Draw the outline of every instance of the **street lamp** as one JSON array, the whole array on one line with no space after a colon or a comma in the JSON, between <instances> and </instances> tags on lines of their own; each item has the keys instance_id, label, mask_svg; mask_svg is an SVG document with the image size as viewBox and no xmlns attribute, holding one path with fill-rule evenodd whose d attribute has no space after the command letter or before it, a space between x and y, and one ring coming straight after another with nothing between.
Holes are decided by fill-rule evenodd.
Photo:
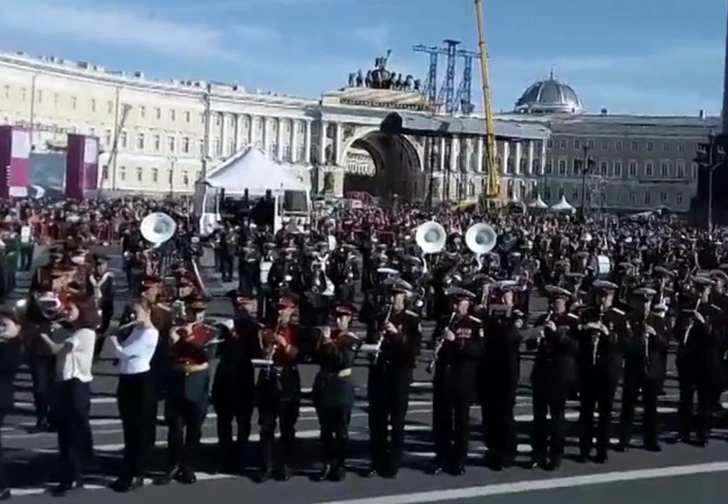
<instances>
[{"instance_id":1,"label":"street lamp","mask_svg":"<svg viewBox=\"0 0 728 504\"><path fill-rule=\"evenodd\" d=\"M585 143L582 148L583 153L583 157L580 161L579 165L581 170L582 182L581 207L581 215L583 219L586 215L586 191L587 175L589 175L594 166L594 160L588 156L590 147Z\"/></svg>"}]
</instances>

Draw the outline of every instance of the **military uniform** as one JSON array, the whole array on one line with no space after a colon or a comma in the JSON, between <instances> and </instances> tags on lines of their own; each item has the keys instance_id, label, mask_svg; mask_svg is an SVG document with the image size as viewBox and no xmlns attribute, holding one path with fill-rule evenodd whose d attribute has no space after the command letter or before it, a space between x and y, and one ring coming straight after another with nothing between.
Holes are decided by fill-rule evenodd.
<instances>
[{"instance_id":1,"label":"military uniform","mask_svg":"<svg viewBox=\"0 0 728 504\"><path fill-rule=\"evenodd\" d=\"M483 323L481 319L464 313L453 313L448 323L441 330L441 341L434 365L433 389L433 430L435 442L435 474L448 466L454 475L464 475L467 459L469 436L469 427L468 423L470 406L477 397L477 371L483 348ZM454 295L457 303L468 302L475 297L472 293L459 288ZM449 342L445 337L445 331L455 338Z\"/></svg>"},{"instance_id":2,"label":"military uniform","mask_svg":"<svg viewBox=\"0 0 728 504\"><path fill-rule=\"evenodd\" d=\"M314 354L314 360L320 367L313 384L313 399L320 425L324 468L318 479L343 480L349 425L355 397L351 375L358 348L358 340L351 337L345 332L338 329L328 338L321 338ZM354 310L347 306L339 306L337 310L337 317L351 317Z\"/></svg>"}]
</instances>

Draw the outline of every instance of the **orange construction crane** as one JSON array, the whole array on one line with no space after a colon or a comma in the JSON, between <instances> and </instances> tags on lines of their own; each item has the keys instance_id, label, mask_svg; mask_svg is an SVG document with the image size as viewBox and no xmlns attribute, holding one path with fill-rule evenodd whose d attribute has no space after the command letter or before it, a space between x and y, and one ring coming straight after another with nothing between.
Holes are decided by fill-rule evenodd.
<instances>
[{"instance_id":1,"label":"orange construction crane","mask_svg":"<svg viewBox=\"0 0 728 504\"><path fill-rule=\"evenodd\" d=\"M493 202L501 201L500 182L500 168L497 163L496 141L490 88L488 64L488 56L484 28L482 0L474 0L477 21L479 54L485 121L485 143L484 147L485 159L484 167L487 174L487 179L484 194L487 199Z\"/></svg>"}]
</instances>

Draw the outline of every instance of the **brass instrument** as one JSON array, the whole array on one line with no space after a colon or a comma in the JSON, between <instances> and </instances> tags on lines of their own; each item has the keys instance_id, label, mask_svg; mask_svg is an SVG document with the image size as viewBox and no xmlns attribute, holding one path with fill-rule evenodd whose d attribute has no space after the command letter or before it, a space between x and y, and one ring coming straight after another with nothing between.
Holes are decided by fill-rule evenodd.
<instances>
[{"instance_id":1,"label":"brass instrument","mask_svg":"<svg viewBox=\"0 0 728 504\"><path fill-rule=\"evenodd\" d=\"M392 312L393 308L393 304L390 302L386 317L376 332L378 337L376 342L372 344L366 344L361 346L360 350L374 355L373 363L376 364L380 355L383 341L384 339L384 328L388 325Z\"/></svg>"},{"instance_id":2,"label":"brass instrument","mask_svg":"<svg viewBox=\"0 0 728 504\"><path fill-rule=\"evenodd\" d=\"M427 373L431 374L434 370L441 350L446 340L444 336L441 336L437 341L433 350L432 358L428 364L426 369ZM452 313L445 331L451 330L451 326L457 315L457 312L453 311Z\"/></svg>"},{"instance_id":3,"label":"brass instrument","mask_svg":"<svg viewBox=\"0 0 728 504\"><path fill-rule=\"evenodd\" d=\"M536 341L537 343L537 347L540 347L541 345L545 339L545 331L543 328L538 334ZM551 308L550 308L543 322L543 326L545 327L551 320L555 311Z\"/></svg>"}]
</instances>

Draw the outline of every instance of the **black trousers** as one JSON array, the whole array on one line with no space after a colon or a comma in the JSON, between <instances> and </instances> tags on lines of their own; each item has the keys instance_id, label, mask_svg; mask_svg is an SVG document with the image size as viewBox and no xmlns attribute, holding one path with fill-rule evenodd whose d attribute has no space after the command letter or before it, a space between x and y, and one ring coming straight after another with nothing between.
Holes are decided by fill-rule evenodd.
<instances>
[{"instance_id":1,"label":"black trousers","mask_svg":"<svg viewBox=\"0 0 728 504\"><path fill-rule=\"evenodd\" d=\"M322 454L322 463L329 465L336 465L342 468L345 464L349 433L349 426L351 418L352 407L348 405L346 406L327 406L316 409L319 420L321 434Z\"/></svg>"},{"instance_id":2,"label":"black trousers","mask_svg":"<svg viewBox=\"0 0 728 504\"><path fill-rule=\"evenodd\" d=\"M9 483L5 466L4 455L4 449L2 445L2 436L0 432L0 491L3 491L9 487ZM0 414L0 428L3 426L5 414L4 412Z\"/></svg>"},{"instance_id":3,"label":"black trousers","mask_svg":"<svg viewBox=\"0 0 728 504\"><path fill-rule=\"evenodd\" d=\"M147 459L153 442L152 432L156 427L156 413L157 405L155 396L154 381L151 372L146 372L135 374L123 374L119 376L117 391L117 401L122 425L124 441L124 463L121 477L133 478L143 476Z\"/></svg>"},{"instance_id":4,"label":"black trousers","mask_svg":"<svg viewBox=\"0 0 728 504\"><path fill-rule=\"evenodd\" d=\"M251 388L247 397L245 395L234 397L216 398L214 404L217 417L216 421L218 438L222 451L221 455L229 460L235 456L236 452L240 453L247 444L249 440L251 432L252 415L254 408L254 390ZM237 437L235 441L233 439L233 421L235 421L237 428Z\"/></svg>"},{"instance_id":5,"label":"black trousers","mask_svg":"<svg viewBox=\"0 0 728 504\"><path fill-rule=\"evenodd\" d=\"M381 386L375 388L369 387L368 392L369 409L368 414L368 422L370 433L370 454L372 463L380 467L387 464L396 469L401 465L402 453L404 448L405 434L405 421L408 409L409 395L409 383L404 386L393 382L389 387ZM391 439L389 428L391 424Z\"/></svg>"},{"instance_id":6,"label":"black trousers","mask_svg":"<svg viewBox=\"0 0 728 504\"><path fill-rule=\"evenodd\" d=\"M659 435L659 426L657 410L658 398L662 383L662 379L647 379L643 376L626 376L623 384L622 403L620 415L619 435L621 442L628 443L631 436L635 413L635 408L639 395L642 395L644 415L642 426L643 430L643 439L645 443L657 443Z\"/></svg>"},{"instance_id":7,"label":"black trousers","mask_svg":"<svg viewBox=\"0 0 728 504\"><path fill-rule=\"evenodd\" d=\"M694 375L693 373L683 373L682 370L679 374L679 403L678 407L679 427L680 434L684 437L688 437L694 426L697 437L701 441L707 441L710 435L711 409L712 411L711 394L714 390L713 381L707 376ZM693 419L693 398L697 395L697 415Z\"/></svg>"},{"instance_id":8,"label":"black trousers","mask_svg":"<svg viewBox=\"0 0 728 504\"><path fill-rule=\"evenodd\" d=\"M84 466L89 460L93 451L92 433L89 421L90 403L90 384L81 382L77 379L73 379L57 383L55 398L56 400L54 418L56 422L58 436L60 469L60 482L66 484L82 481Z\"/></svg>"},{"instance_id":9,"label":"black trousers","mask_svg":"<svg viewBox=\"0 0 728 504\"><path fill-rule=\"evenodd\" d=\"M293 453L295 441L296 425L299 417L300 403L300 397L294 397L283 399L267 399L260 396L258 404L260 439L262 450L262 467L271 468L276 458L280 464L287 465L291 460ZM274 452L275 431L278 424L280 424L280 443L278 456L274 457Z\"/></svg>"},{"instance_id":10,"label":"black trousers","mask_svg":"<svg viewBox=\"0 0 728 504\"><path fill-rule=\"evenodd\" d=\"M464 466L467 461L469 438L469 412L471 401L457 393L452 388L436 387L433 392L433 426L436 460L438 464L452 462L458 466Z\"/></svg>"},{"instance_id":11,"label":"black trousers","mask_svg":"<svg viewBox=\"0 0 728 504\"><path fill-rule=\"evenodd\" d=\"M170 385L166 402L166 409L165 414L168 425L168 470L181 465L192 469L199 451L202 434L202 427L207 414L209 387L209 372L205 370L186 374L174 370L170 376Z\"/></svg>"},{"instance_id":12,"label":"black trousers","mask_svg":"<svg viewBox=\"0 0 728 504\"><path fill-rule=\"evenodd\" d=\"M552 462L558 464L563 460L567 426L565 415L566 403L571 390L570 385L540 385L533 383L533 403L534 425L532 444L534 459L543 459L548 455Z\"/></svg>"},{"instance_id":13,"label":"black trousers","mask_svg":"<svg viewBox=\"0 0 728 504\"><path fill-rule=\"evenodd\" d=\"M494 383L491 390L485 393L484 400L481 406L483 421L484 438L493 460L505 463L511 463L516 456L517 442L516 423L514 413L516 398L516 388L511 386L497 387Z\"/></svg>"},{"instance_id":14,"label":"black trousers","mask_svg":"<svg viewBox=\"0 0 728 504\"><path fill-rule=\"evenodd\" d=\"M220 271L222 275L222 282L233 281L234 260L234 256L226 251L219 253L220 267Z\"/></svg>"},{"instance_id":15,"label":"black trousers","mask_svg":"<svg viewBox=\"0 0 728 504\"><path fill-rule=\"evenodd\" d=\"M44 421L49 419L51 400L54 388L56 357L43 355L31 355L29 359L29 364L32 380L32 386L36 417L38 421Z\"/></svg>"},{"instance_id":16,"label":"black trousers","mask_svg":"<svg viewBox=\"0 0 728 504\"><path fill-rule=\"evenodd\" d=\"M596 448L598 456L606 456L609 444L611 419L615 391L615 387L611 384L589 378L585 377L580 386L580 403L579 420L580 438L579 442L581 455L586 456L590 453L593 446L593 440L596 436ZM594 420L595 410L600 414L596 424L596 429Z\"/></svg>"}]
</instances>

